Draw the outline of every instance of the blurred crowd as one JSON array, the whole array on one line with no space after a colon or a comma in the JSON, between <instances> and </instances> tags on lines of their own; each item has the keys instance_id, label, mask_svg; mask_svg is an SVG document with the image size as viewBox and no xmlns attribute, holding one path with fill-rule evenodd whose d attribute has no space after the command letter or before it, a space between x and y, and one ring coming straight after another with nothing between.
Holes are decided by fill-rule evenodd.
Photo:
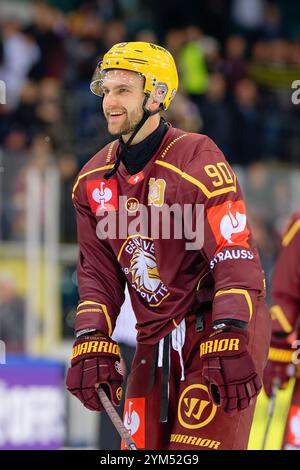
<instances>
[{"instance_id":1,"label":"blurred crowd","mask_svg":"<svg viewBox=\"0 0 300 470\"><path fill-rule=\"evenodd\" d=\"M198 0L163 0L49 0L44 2L11 0L0 4L0 79L6 84L6 104L0 104L0 239L6 241L24 241L24 223L26 176L33 167L41 172L50 166L55 166L59 172L61 184L60 225L60 241L66 243L76 242L76 231L71 199L71 190L75 176L84 163L102 146L110 140L101 110L101 100L90 93L89 84L94 68L105 52L115 43L130 40L155 42L164 46L175 56L180 76L180 92L165 117L174 125L189 131L205 133L215 141L238 172L244 190L253 228L267 273L271 272L281 230L291 210L292 192L294 174L292 170L300 163L300 106L292 103L292 83L300 78L300 3L293 0Z\"/></svg>"}]
</instances>

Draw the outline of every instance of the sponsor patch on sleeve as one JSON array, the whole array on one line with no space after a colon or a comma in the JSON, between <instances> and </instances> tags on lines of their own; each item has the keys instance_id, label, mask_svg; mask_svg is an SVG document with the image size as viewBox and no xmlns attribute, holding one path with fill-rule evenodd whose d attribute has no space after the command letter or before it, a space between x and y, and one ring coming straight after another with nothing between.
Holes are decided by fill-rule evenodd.
<instances>
[{"instance_id":1,"label":"sponsor patch on sleeve","mask_svg":"<svg viewBox=\"0 0 300 470\"><path fill-rule=\"evenodd\" d=\"M217 264L224 261L229 260L242 260L246 259L250 260L254 259L254 255L252 251L250 250L241 249L237 248L236 249L232 248L233 249L227 249L216 254L210 262L210 268L213 270L216 265Z\"/></svg>"},{"instance_id":2,"label":"sponsor patch on sleeve","mask_svg":"<svg viewBox=\"0 0 300 470\"><path fill-rule=\"evenodd\" d=\"M226 202L208 209L207 214L207 218L217 243L217 248L215 254L217 254L223 247L240 246L249 248L248 237L249 239L250 232L247 226L246 210L243 200L237 201L226 201Z\"/></svg>"}]
</instances>

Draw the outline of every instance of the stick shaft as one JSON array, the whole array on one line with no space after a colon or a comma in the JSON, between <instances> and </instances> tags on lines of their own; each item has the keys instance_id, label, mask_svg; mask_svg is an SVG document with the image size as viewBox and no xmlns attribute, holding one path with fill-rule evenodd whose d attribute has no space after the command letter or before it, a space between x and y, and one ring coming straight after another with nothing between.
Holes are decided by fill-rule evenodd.
<instances>
[{"instance_id":1,"label":"stick shaft","mask_svg":"<svg viewBox=\"0 0 300 470\"><path fill-rule=\"evenodd\" d=\"M120 417L106 394L103 388L99 385L98 392L99 398L104 408L116 429L119 434L124 441L126 445L129 450L138 450L129 432L126 428Z\"/></svg>"}]
</instances>

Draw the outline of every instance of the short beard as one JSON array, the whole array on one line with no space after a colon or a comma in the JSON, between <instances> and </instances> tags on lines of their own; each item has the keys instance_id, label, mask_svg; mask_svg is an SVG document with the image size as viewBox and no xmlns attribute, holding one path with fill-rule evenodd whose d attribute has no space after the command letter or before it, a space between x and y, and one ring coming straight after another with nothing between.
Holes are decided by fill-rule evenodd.
<instances>
[{"instance_id":1,"label":"short beard","mask_svg":"<svg viewBox=\"0 0 300 470\"><path fill-rule=\"evenodd\" d=\"M130 117L127 116L127 118L118 132L114 131L110 131L109 126L108 124L108 129L111 135L116 135L120 136L125 135L132 134L141 120L143 116L143 112L139 109L134 110L136 111L132 111Z\"/></svg>"}]
</instances>

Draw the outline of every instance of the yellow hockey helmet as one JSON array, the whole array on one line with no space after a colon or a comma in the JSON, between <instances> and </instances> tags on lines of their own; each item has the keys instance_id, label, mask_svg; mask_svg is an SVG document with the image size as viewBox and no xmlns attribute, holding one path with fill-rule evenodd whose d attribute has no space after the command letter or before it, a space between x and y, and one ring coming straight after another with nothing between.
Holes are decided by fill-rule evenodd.
<instances>
[{"instance_id":1,"label":"yellow hockey helmet","mask_svg":"<svg viewBox=\"0 0 300 470\"><path fill-rule=\"evenodd\" d=\"M149 96L151 93L156 100L161 102L163 109L167 109L175 96L178 88L178 76L175 62L171 54L167 50L160 46L151 43L143 42L127 42L114 45L104 56L102 61L98 65L93 76L90 87L92 92L97 95L102 96L102 81L104 76L104 72L111 69L120 69L132 71L141 74L144 78L144 93Z\"/></svg>"}]
</instances>

